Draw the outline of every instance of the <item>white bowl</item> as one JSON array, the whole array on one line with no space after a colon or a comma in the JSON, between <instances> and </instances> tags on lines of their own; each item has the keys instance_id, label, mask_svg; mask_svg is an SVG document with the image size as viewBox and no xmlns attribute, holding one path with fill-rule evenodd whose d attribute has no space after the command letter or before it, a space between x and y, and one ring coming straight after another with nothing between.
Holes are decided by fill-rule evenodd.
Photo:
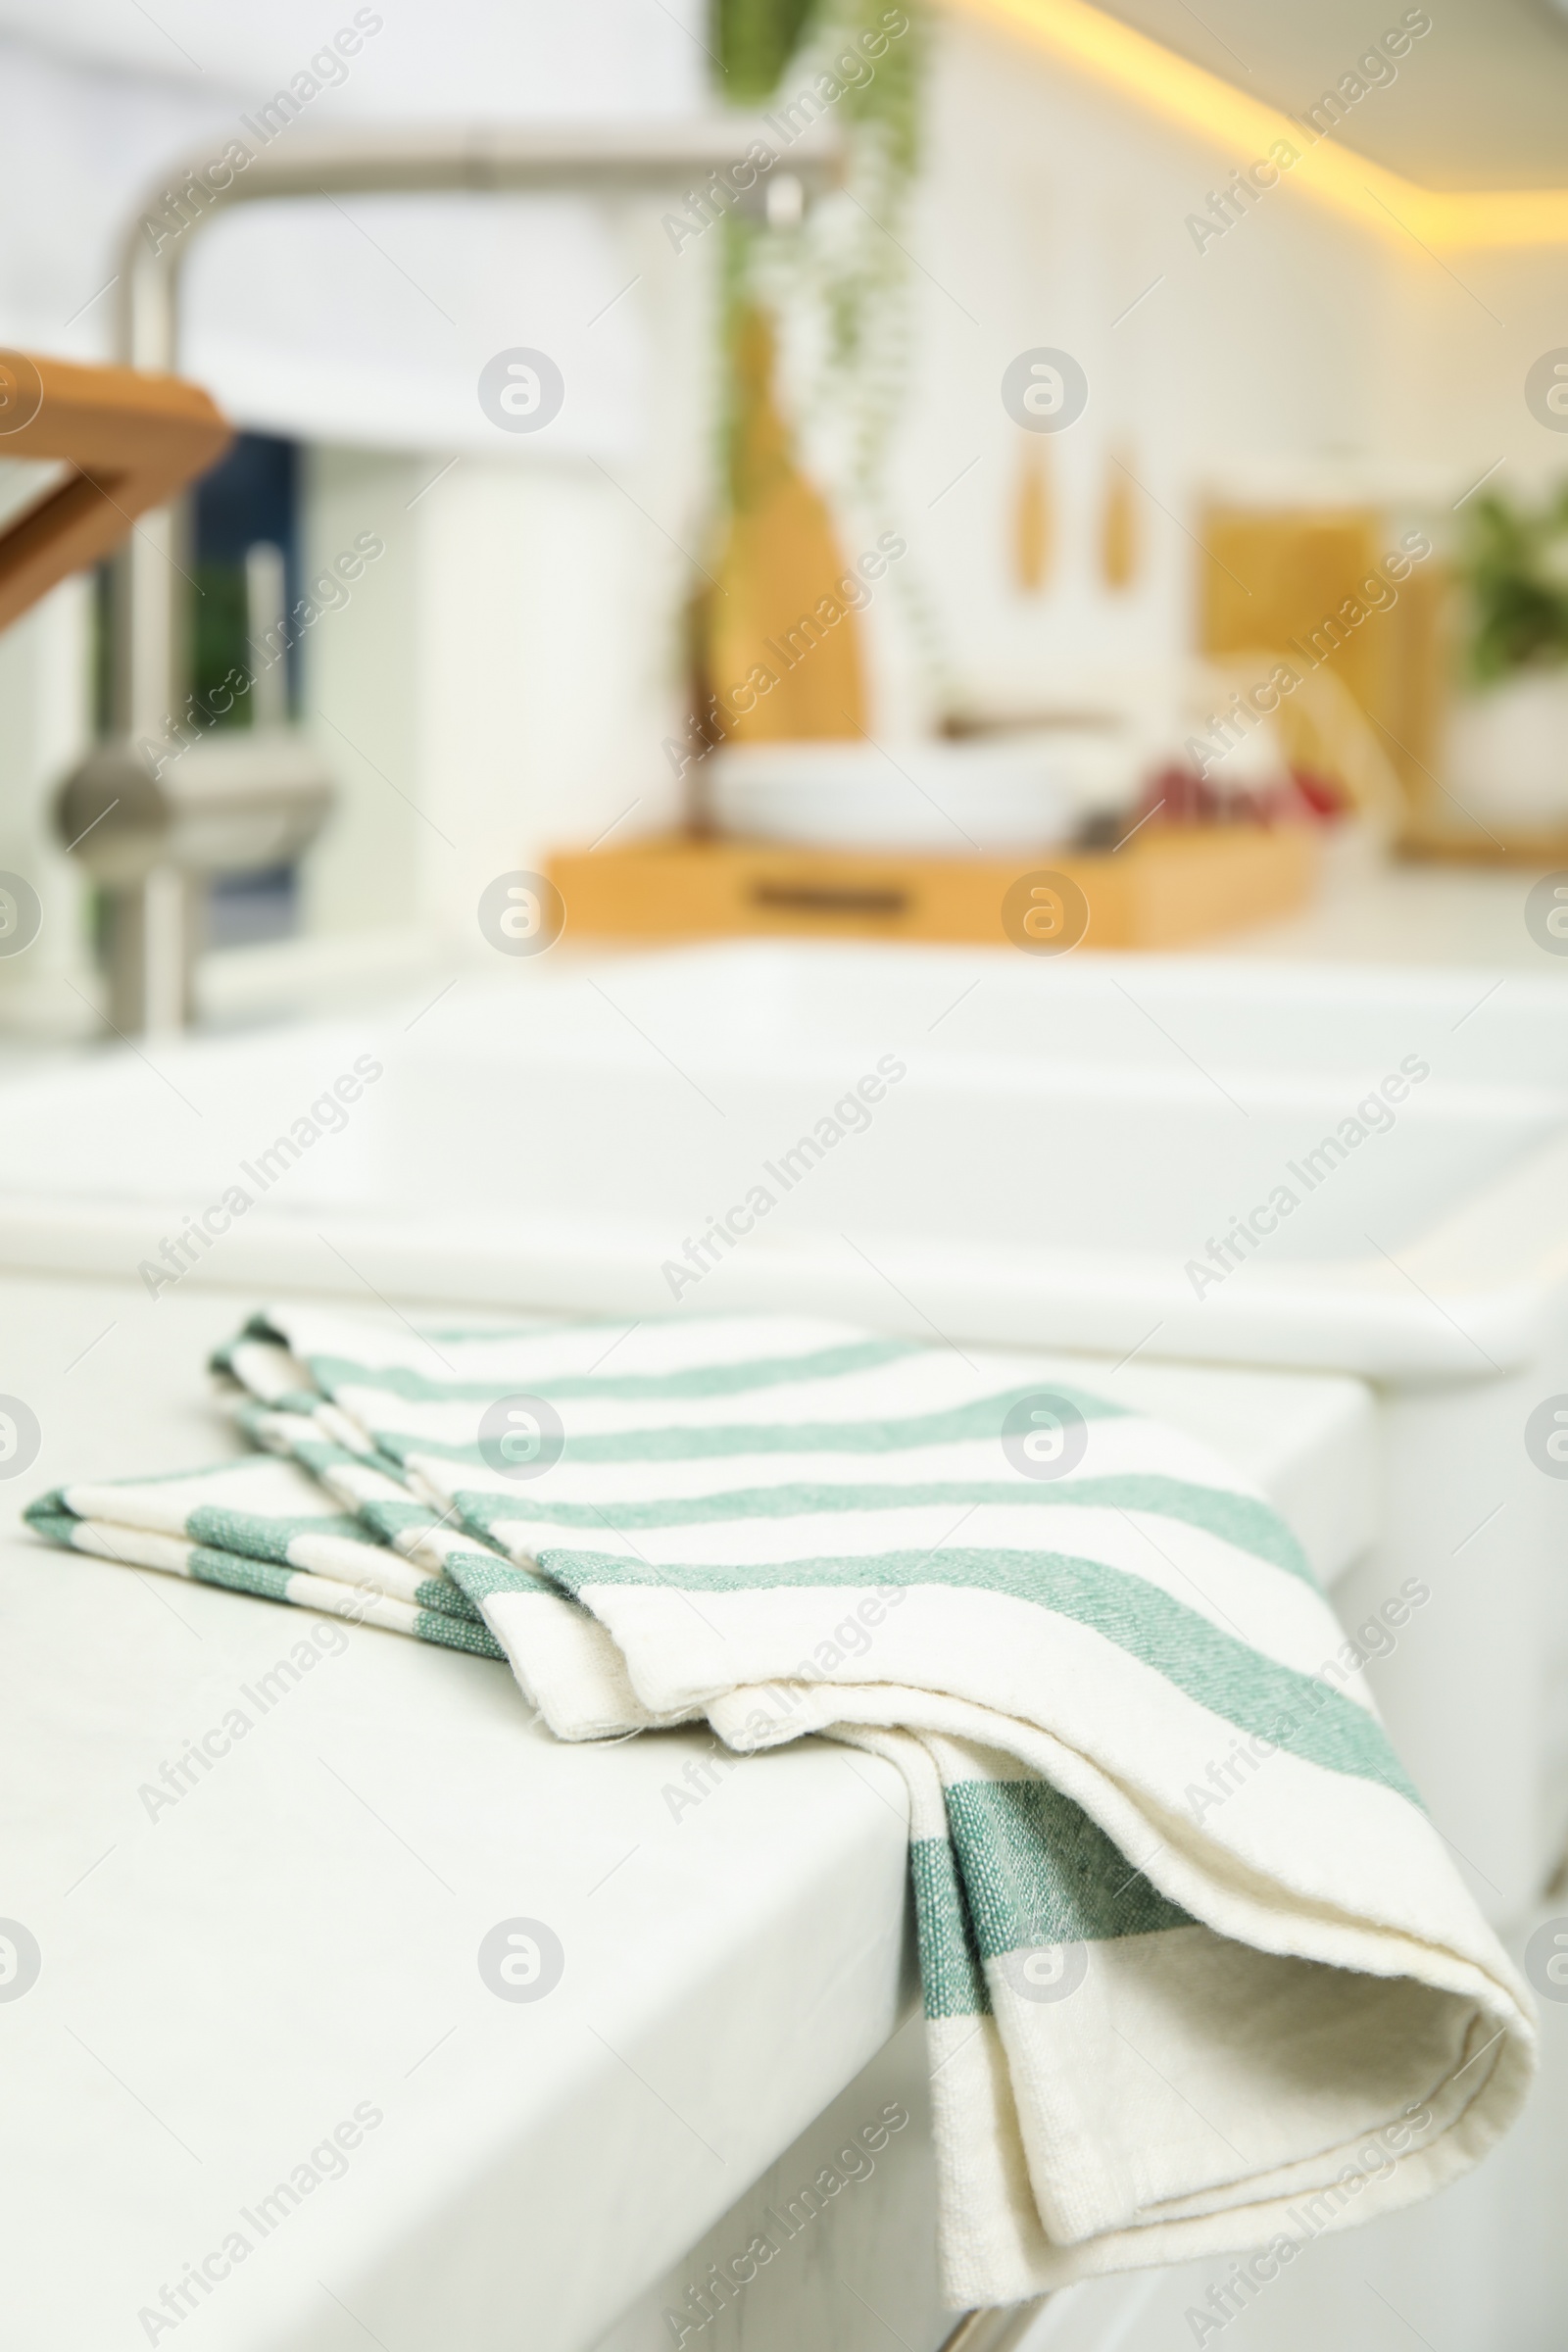
<instances>
[{"instance_id":1,"label":"white bowl","mask_svg":"<svg viewBox=\"0 0 1568 2352\"><path fill-rule=\"evenodd\" d=\"M754 839L873 851L902 850L970 856L1029 851L1071 840L1086 815L1131 807L1141 779L1141 760L1131 736L1117 727L1074 727L994 739L875 743L868 740L800 742L726 747L710 756L711 814L722 833Z\"/></svg>"},{"instance_id":2,"label":"white bowl","mask_svg":"<svg viewBox=\"0 0 1568 2352\"><path fill-rule=\"evenodd\" d=\"M1483 825L1488 819L1526 831L1558 831L1568 819L1568 672L1521 672L1491 687L1455 698L1448 723L1447 764L1454 797Z\"/></svg>"}]
</instances>

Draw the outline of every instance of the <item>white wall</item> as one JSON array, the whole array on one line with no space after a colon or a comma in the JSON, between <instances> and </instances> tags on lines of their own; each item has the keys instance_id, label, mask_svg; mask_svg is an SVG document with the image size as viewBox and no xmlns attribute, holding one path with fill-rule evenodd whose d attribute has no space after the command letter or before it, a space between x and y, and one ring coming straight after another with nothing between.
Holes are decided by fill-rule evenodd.
<instances>
[{"instance_id":1,"label":"white wall","mask_svg":"<svg viewBox=\"0 0 1568 2352\"><path fill-rule=\"evenodd\" d=\"M1381 389L1383 429L1388 445L1439 469L1455 499L1500 459L1502 464L1489 486L1515 495L1535 495L1568 476L1568 436L1544 428L1525 406L1524 383L1529 368L1542 354L1568 345L1568 249L1462 251L1407 263L1395 271L1383 339L1386 362Z\"/></svg>"},{"instance_id":2,"label":"white wall","mask_svg":"<svg viewBox=\"0 0 1568 2352\"><path fill-rule=\"evenodd\" d=\"M1524 375L1541 352L1568 343L1568 251L1427 253L1396 228L1345 219L1283 178L1237 226L1200 251L1185 222L1248 157L1206 142L1116 98L1100 82L956 19L940 31L931 82L928 162L913 240L920 363L896 465L898 518L939 616L942 652L958 684L1002 701L1091 692L1097 676L1155 662L1190 645L1199 558L1192 534L1203 493L1309 487L1418 505L1440 533L1459 528L1453 503L1500 459L1492 486L1528 494L1568 477L1568 438L1542 428L1523 402ZM999 378L1017 351L1046 344L1071 350L1091 378L1091 405L1078 425L1043 443L1064 544L1048 594L1022 597L1010 586L1009 534L1022 433L1002 409ZM1098 524L1114 447L1127 449L1142 484L1148 565L1135 593L1107 596L1098 577ZM929 710L921 683L938 665L906 662L883 724L901 727Z\"/></svg>"},{"instance_id":3,"label":"white wall","mask_svg":"<svg viewBox=\"0 0 1568 2352\"><path fill-rule=\"evenodd\" d=\"M655 831L674 821L681 797L662 744L685 730L679 620L700 562L713 450L710 326L714 254L672 251L650 208L637 206L615 224L623 278L638 277L621 307L638 360L638 402L623 435L598 460L497 434L495 455L318 450L307 485L307 557L313 574L368 530L386 544L341 610L325 612L303 638L308 721L340 773L340 808L305 866L307 927L335 933L413 925L466 938L480 891L499 872L540 864L550 847Z\"/></svg>"},{"instance_id":4,"label":"white wall","mask_svg":"<svg viewBox=\"0 0 1568 2352\"><path fill-rule=\"evenodd\" d=\"M619 838L670 821L675 786L659 745L674 727L669 653L674 581L662 540L627 498L587 464L534 466L464 458L419 497L441 460L399 461L327 451L315 463L311 535L316 562L369 528L388 545L343 610L326 613L306 637L307 718L340 776L340 808L306 868L308 927L331 932L416 925L458 937L471 933L477 897L497 873L537 864L561 840L591 841L620 817Z\"/></svg>"},{"instance_id":5,"label":"white wall","mask_svg":"<svg viewBox=\"0 0 1568 2352\"><path fill-rule=\"evenodd\" d=\"M72 358L110 358L121 237L176 157L217 155L235 136L256 151L263 137L240 121L297 77L320 84L279 135L293 143L367 122L492 122L683 116L702 106L708 64L699 33L705 0L597 0L591 9L562 9L543 0L404 0L397 7L357 9L378 28L353 34L357 1L281 0L265 10L213 7L208 0L163 0L153 13L116 0L0 0L0 142L10 167L0 187L0 340ZM483 308L498 261L481 227L432 257L417 206L407 208L408 227L363 233L359 204L268 208L235 235L229 262L206 268L197 331L222 374L221 396L242 422L274 423L251 376L290 378L290 364L316 357L358 376L366 421L401 391L362 312L355 316L364 354L340 334L335 352L319 331L379 278L387 315L418 322L421 348L401 354L422 375L466 323L463 299ZM554 233L530 225L501 262L523 278L580 268L580 217ZM351 58L313 75L309 61L344 26L361 44ZM399 265L423 286L412 292Z\"/></svg>"},{"instance_id":6,"label":"white wall","mask_svg":"<svg viewBox=\"0 0 1568 2352\"><path fill-rule=\"evenodd\" d=\"M42 902L43 922L35 942L24 953L0 957L0 1018L56 1034L79 1034L91 1028L94 1017L72 984L91 998L94 988L86 931L87 901L84 876L54 836L50 815L54 787L85 748L89 735L90 591L83 580L63 582L0 638L0 870L18 873L30 883Z\"/></svg>"},{"instance_id":7,"label":"white wall","mask_svg":"<svg viewBox=\"0 0 1568 2352\"><path fill-rule=\"evenodd\" d=\"M683 566L629 499L586 463L535 467L466 458L418 497L442 460L400 461L339 451L319 453L313 468L311 542L315 564L369 528L387 543L345 609L326 613L305 639L308 720L340 776L340 809L307 866L307 926L331 931L421 925L454 935L470 931L478 894L498 872L539 864L552 845L592 841L619 819L618 840L671 822L678 795L660 744L678 729L673 626Z\"/></svg>"},{"instance_id":8,"label":"white wall","mask_svg":"<svg viewBox=\"0 0 1568 2352\"><path fill-rule=\"evenodd\" d=\"M314 579L368 534L384 548L350 587L347 605L323 612L302 639L303 722L316 738L338 779L338 799L326 829L304 862L301 918L306 931L402 930L418 922L420 862L440 848L439 836L424 819L420 750L421 696L416 652L421 606L419 494L436 466L410 455L338 449L313 451L305 481L303 558L306 578Z\"/></svg>"},{"instance_id":9,"label":"white wall","mask_svg":"<svg viewBox=\"0 0 1568 2352\"><path fill-rule=\"evenodd\" d=\"M1197 557L1190 532L1200 490L1281 461L1403 463L1411 453L1407 397L1470 322L1425 292L1421 273L1374 230L1348 222L1282 182L1234 229L1200 254L1184 221L1245 158L1226 154L1116 99L1101 84L958 20L943 24L933 62L926 176L916 221L919 379L897 458L898 518L940 614L947 656L959 680L1007 700L1043 686L1080 693L1098 670L1169 657L1189 643ZM1070 430L1042 436L1063 541L1048 593L1024 598L1009 582L1010 516L1024 433L1002 408L1000 376L1017 352L1042 345L1067 349L1090 376L1090 408ZM1098 528L1114 448L1124 451L1151 498L1140 501L1148 562L1134 592L1107 595L1098 576ZM1436 457L1463 466L1456 449L1484 438L1499 390L1485 371L1427 437ZM1422 316L1422 357L1414 356L1407 313ZM1525 266L1545 283L1561 274L1556 261Z\"/></svg>"}]
</instances>

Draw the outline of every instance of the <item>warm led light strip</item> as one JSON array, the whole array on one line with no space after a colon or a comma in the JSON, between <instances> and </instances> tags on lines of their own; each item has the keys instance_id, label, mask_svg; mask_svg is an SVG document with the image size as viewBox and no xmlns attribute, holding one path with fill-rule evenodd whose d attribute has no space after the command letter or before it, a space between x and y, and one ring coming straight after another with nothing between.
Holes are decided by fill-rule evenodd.
<instances>
[{"instance_id":1,"label":"warm led light strip","mask_svg":"<svg viewBox=\"0 0 1568 2352\"><path fill-rule=\"evenodd\" d=\"M1241 165L1267 156L1275 141L1288 138L1301 156L1285 176L1289 183L1406 243L1412 236L1428 247L1527 246L1568 242L1568 188L1447 192L1426 189L1355 154L1331 135L1305 147L1302 125L1081 0L945 0L952 12L981 21L1082 69L1124 95L1224 149Z\"/></svg>"}]
</instances>

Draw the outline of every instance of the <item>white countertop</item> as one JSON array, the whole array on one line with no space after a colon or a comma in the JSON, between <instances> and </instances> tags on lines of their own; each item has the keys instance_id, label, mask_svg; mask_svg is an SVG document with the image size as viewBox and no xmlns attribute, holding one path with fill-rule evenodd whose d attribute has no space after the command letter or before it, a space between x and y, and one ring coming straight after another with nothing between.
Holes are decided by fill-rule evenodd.
<instances>
[{"instance_id":1,"label":"white countertop","mask_svg":"<svg viewBox=\"0 0 1568 2352\"><path fill-rule=\"evenodd\" d=\"M1372 863L1353 843L1344 846L1353 854L1337 866L1331 857L1324 886L1309 906L1288 917L1197 944L1200 952L1238 956L1417 966L1454 965L1522 972L1568 985L1568 957L1545 953L1528 931L1524 917L1525 900L1542 874L1534 865L1497 867L1431 862Z\"/></svg>"},{"instance_id":2,"label":"white countertop","mask_svg":"<svg viewBox=\"0 0 1568 2352\"><path fill-rule=\"evenodd\" d=\"M704 1734L654 1734L612 1747L563 1747L532 1723L506 1669L357 1627L262 1714L256 1682L322 1620L248 1598L42 1549L10 1512L64 1477L164 1470L234 1450L204 1394L203 1354L257 1302L212 1290L149 1301L138 1286L15 1279L0 1284L0 1391L26 1399L44 1429L41 1457L4 1492L0 1540L5 1812L0 1910L37 1936L43 1969L22 1999L0 2002L0 2071L12 2162L0 2328L8 2344L74 2352L184 2337L137 2319L207 2258L197 2352L580 2352L728 2206L879 2048L911 2001L903 1786L876 1761L813 1741L730 1770L675 1818L663 1792L710 1750ZM1371 1533L1370 1402L1356 1382L1126 1364L1111 1393L1169 1412L1269 1484L1327 1576L1344 1568ZM563 1981L538 2002L498 1999L477 1970L481 1937L515 1917L546 1922L565 1950ZM236 1705L253 1725L210 1773L151 1818L140 1789ZM302 2165L324 2176L265 2233L247 2214ZM343 2164L321 2148L359 2109L361 2130Z\"/></svg>"},{"instance_id":3,"label":"white countertop","mask_svg":"<svg viewBox=\"0 0 1568 2352\"><path fill-rule=\"evenodd\" d=\"M1568 982L1568 957L1546 955L1525 927L1524 904L1539 869L1378 860L1363 842L1329 844L1322 885L1310 904L1295 914L1194 943L1194 952L1253 959L1484 967ZM403 929L304 937L207 955L198 966L197 992L202 1027L211 1034L307 1017L362 1014L410 995L435 997L457 972L495 970L495 959L476 940L412 933ZM0 973L0 1068L24 1070L80 1052L94 1029L91 1009L78 987L15 967ZM540 966L593 968L647 950L648 942L577 941L567 934Z\"/></svg>"}]
</instances>

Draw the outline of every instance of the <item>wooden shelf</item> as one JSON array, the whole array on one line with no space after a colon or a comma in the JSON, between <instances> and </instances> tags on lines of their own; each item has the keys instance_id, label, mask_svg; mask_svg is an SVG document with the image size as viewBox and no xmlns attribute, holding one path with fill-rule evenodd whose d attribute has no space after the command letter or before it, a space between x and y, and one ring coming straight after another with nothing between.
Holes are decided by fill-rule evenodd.
<instances>
[{"instance_id":1,"label":"wooden shelf","mask_svg":"<svg viewBox=\"0 0 1568 2352\"><path fill-rule=\"evenodd\" d=\"M142 513L164 504L220 457L231 438L230 428L207 394L183 379L119 368L82 366L0 348L0 461L65 462L73 472L17 513L0 531L0 629L8 625L64 576L97 563L120 542Z\"/></svg>"},{"instance_id":2,"label":"wooden shelf","mask_svg":"<svg viewBox=\"0 0 1568 2352\"><path fill-rule=\"evenodd\" d=\"M1058 875L1082 896L1082 906L1066 893L1086 947L1111 949L1179 948L1296 909L1310 895L1318 866L1318 835L1306 827L1217 826L1149 830L1115 853L1041 852L1022 857L952 858L812 850L769 844L664 836L603 852L565 851L553 855L547 871L565 902L567 931L582 935L656 941L752 935L1028 945L1018 934L1034 876ZM1036 941L1050 942L1050 916L1031 926Z\"/></svg>"}]
</instances>

